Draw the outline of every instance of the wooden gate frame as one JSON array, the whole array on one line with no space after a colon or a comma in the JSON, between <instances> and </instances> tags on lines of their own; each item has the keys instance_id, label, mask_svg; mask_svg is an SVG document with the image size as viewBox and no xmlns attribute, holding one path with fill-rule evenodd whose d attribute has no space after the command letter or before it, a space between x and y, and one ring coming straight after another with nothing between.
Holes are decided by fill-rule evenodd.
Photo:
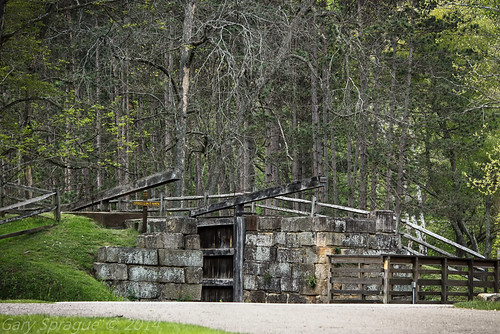
<instances>
[{"instance_id":1,"label":"wooden gate frame","mask_svg":"<svg viewBox=\"0 0 500 334\"><path fill-rule=\"evenodd\" d=\"M233 302L242 302L243 292L243 273L242 269L244 257L244 250L246 235L246 221L244 215L244 205L254 202L317 188L324 186L327 178L316 176L311 178L293 182L285 185L269 188L235 197L230 200L216 203L190 211L190 217L197 217L209 213L230 208L234 208L233 246L234 250L233 261Z\"/></svg>"}]
</instances>

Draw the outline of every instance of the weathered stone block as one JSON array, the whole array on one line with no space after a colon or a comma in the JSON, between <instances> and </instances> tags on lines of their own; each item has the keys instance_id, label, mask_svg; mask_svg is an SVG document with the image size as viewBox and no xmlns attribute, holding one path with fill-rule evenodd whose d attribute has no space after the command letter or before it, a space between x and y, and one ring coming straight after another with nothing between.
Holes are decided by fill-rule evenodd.
<instances>
[{"instance_id":1,"label":"weathered stone block","mask_svg":"<svg viewBox=\"0 0 500 334\"><path fill-rule=\"evenodd\" d=\"M165 232L170 233L197 234L197 226L195 218L183 217L169 217L167 218L149 218L148 221L147 232L150 233Z\"/></svg>"},{"instance_id":2,"label":"weathered stone block","mask_svg":"<svg viewBox=\"0 0 500 334\"><path fill-rule=\"evenodd\" d=\"M261 291L250 291L249 296L249 301L253 303L265 303L266 296L265 292Z\"/></svg>"},{"instance_id":3,"label":"weathered stone block","mask_svg":"<svg viewBox=\"0 0 500 334\"><path fill-rule=\"evenodd\" d=\"M401 240L399 235L378 234L374 236L371 236L369 244L370 248L375 249L381 249L393 251L396 250L401 249Z\"/></svg>"},{"instance_id":4,"label":"weathered stone block","mask_svg":"<svg viewBox=\"0 0 500 334\"><path fill-rule=\"evenodd\" d=\"M343 219L327 218L327 227L326 231L329 232L333 232L342 233L346 231L346 221Z\"/></svg>"},{"instance_id":5,"label":"weathered stone block","mask_svg":"<svg viewBox=\"0 0 500 334\"><path fill-rule=\"evenodd\" d=\"M158 237L157 244L157 248L177 249L181 249L184 248L184 235L181 233L161 233Z\"/></svg>"},{"instance_id":6,"label":"weathered stone block","mask_svg":"<svg viewBox=\"0 0 500 334\"><path fill-rule=\"evenodd\" d=\"M128 270L128 276L130 281L142 281L153 282L157 281L158 277L158 269L157 267L145 266L130 266Z\"/></svg>"},{"instance_id":7,"label":"weathered stone block","mask_svg":"<svg viewBox=\"0 0 500 334\"><path fill-rule=\"evenodd\" d=\"M203 279L203 271L202 267L186 267L185 270L185 282L189 284L201 284L201 283Z\"/></svg>"},{"instance_id":8,"label":"weathered stone block","mask_svg":"<svg viewBox=\"0 0 500 334\"><path fill-rule=\"evenodd\" d=\"M129 299L135 300L136 299L155 299L159 297L161 290L159 284L150 282L121 281L115 286L117 292L121 295Z\"/></svg>"},{"instance_id":9,"label":"weathered stone block","mask_svg":"<svg viewBox=\"0 0 500 334\"><path fill-rule=\"evenodd\" d=\"M371 217L375 217L376 231L379 232L390 233L394 233L395 227L395 223L393 217L394 213L392 211L384 210L378 210L380 211L375 211L371 213Z\"/></svg>"},{"instance_id":10,"label":"weathered stone block","mask_svg":"<svg viewBox=\"0 0 500 334\"><path fill-rule=\"evenodd\" d=\"M367 248L369 244L369 239L370 241L369 235L365 234L361 234L355 233L348 234L346 233L344 238L342 242L342 246L346 247L359 248Z\"/></svg>"},{"instance_id":11,"label":"weathered stone block","mask_svg":"<svg viewBox=\"0 0 500 334\"><path fill-rule=\"evenodd\" d=\"M285 292L298 292L299 290L299 279L294 278L290 277L282 277L281 280L281 290Z\"/></svg>"},{"instance_id":12,"label":"weathered stone block","mask_svg":"<svg viewBox=\"0 0 500 334\"><path fill-rule=\"evenodd\" d=\"M300 245L298 235L297 233L287 233L286 236L286 246L290 248L298 248Z\"/></svg>"},{"instance_id":13,"label":"weathered stone block","mask_svg":"<svg viewBox=\"0 0 500 334\"><path fill-rule=\"evenodd\" d=\"M258 233L256 237L256 246L261 247L271 247L273 244L273 233Z\"/></svg>"},{"instance_id":14,"label":"weathered stone block","mask_svg":"<svg viewBox=\"0 0 500 334\"><path fill-rule=\"evenodd\" d=\"M202 285L200 284L185 284L181 285L181 296L182 300L189 301L199 301L201 300L202 290Z\"/></svg>"},{"instance_id":15,"label":"weathered stone block","mask_svg":"<svg viewBox=\"0 0 500 334\"><path fill-rule=\"evenodd\" d=\"M287 277L291 276L291 264L286 262L274 262L269 265L269 274L273 277Z\"/></svg>"},{"instance_id":16,"label":"weathered stone block","mask_svg":"<svg viewBox=\"0 0 500 334\"><path fill-rule=\"evenodd\" d=\"M269 293L267 296L267 300L265 300L269 303L287 303L288 298L288 294L280 293L279 294Z\"/></svg>"},{"instance_id":17,"label":"weathered stone block","mask_svg":"<svg viewBox=\"0 0 500 334\"><path fill-rule=\"evenodd\" d=\"M329 255L334 255L338 253L336 252L342 251L336 247L317 247L316 249L319 258L318 263L323 264L329 264Z\"/></svg>"},{"instance_id":18,"label":"weathered stone block","mask_svg":"<svg viewBox=\"0 0 500 334\"><path fill-rule=\"evenodd\" d=\"M287 245L286 244L286 233L282 232L276 232L273 237L274 243L274 245L281 246Z\"/></svg>"},{"instance_id":19,"label":"weathered stone block","mask_svg":"<svg viewBox=\"0 0 500 334\"><path fill-rule=\"evenodd\" d=\"M307 299L303 296L299 294L290 294L288 297L288 303L293 304L300 304L307 303Z\"/></svg>"},{"instance_id":20,"label":"weathered stone block","mask_svg":"<svg viewBox=\"0 0 500 334\"><path fill-rule=\"evenodd\" d=\"M158 248L181 249L184 247L184 237L182 233L170 233L158 232L160 233L144 234L138 236L137 244L138 248L158 249Z\"/></svg>"},{"instance_id":21,"label":"weathered stone block","mask_svg":"<svg viewBox=\"0 0 500 334\"><path fill-rule=\"evenodd\" d=\"M281 229L281 224L282 218L280 217L259 217L258 220L258 230L261 231L269 231L273 232L282 230Z\"/></svg>"},{"instance_id":22,"label":"weathered stone block","mask_svg":"<svg viewBox=\"0 0 500 334\"><path fill-rule=\"evenodd\" d=\"M118 256L118 263L128 264L151 265L158 265L158 253L156 249L132 248L119 248L117 258Z\"/></svg>"},{"instance_id":23,"label":"weathered stone block","mask_svg":"<svg viewBox=\"0 0 500 334\"><path fill-rule=\"evenodd\" d=\"M316 244L315 238L313 233L311 232L300 232L302 233L298 233L298 237L299 245L302 246L312 246Z\"/></svg>"},{"instance_id":24,"label":"weathered stone block","mask_svg":"<svg viewBox=\"0 0 500 334\"><path fill-rule=\"evenodd\" d=\"M292 249L288 248L281 248L277 249L277 262L281 263L284 262L295 263L299 263L303 262L304 258L304 249L300 248L296 248Z\"/></svg>"},{"instance_id":25,"label":"weathered stone block","mask_svg":"<svg viewBox=\"0 0 500 334\"><path fill-rule=\"evenodd\" d=\"M118 262L118 255L120 247L112 246L103 246L105 247L101 247L98 249L97 258L97 262L105 262L114 263Z\"/></svg>"},{"instance_id":26,"label":"weathered stone block","mask_svg":"<svg viewBox=\"0 0 500 334\"><path fill-rule=\"evenodd\" d=\"M342 233L330 232L318 232L316 235L316 245L321 247L334 246L341 246L345 237L346 236Z\"/></svg>"},{"instance_id":27,"label":"weathered stone block","mask_svg":"<svg viewBox=\"0 0 500 334\"><path fill-rule=\"evenodd\" d=\"M257 279L257 285L259 290L262 290L268 292L272 292L277 293L281 292L281 282L280 278L273 277L267 276L258 276Z\"/></svg>"},{"instance_id":28,"label":"weathered stone block","mask_svg":"<svg viewBox=\"0 0 500 334\"><path fill-rule=\"evenodd\" d=\"M163 249L159 249L158 252L159 260L159 264L163 266L182 267L203 267L203 253L199 250L183 250Z\"/></svg>"},{"instance_id":29,"label":"weathered stone block","mask_svg":"<svg viewBox=\"0 0 500 334\"><path fill-rule=\"evenodd\" d=\"M258 288L257 281L257 277L254 275L244 275L243 278L243 289L248 290L257 290Z\"/></svg>"},{"instance_id":30,"label":"weathered stone block","mask_svg":"<svg viewBox=\"0 0 500 334\"><path fill-rule=\"evenodd\" d=\"M164 300L180 300L182 292L181 288L182 284L168 283L163 285L161 292L161 299Z\"/></svg>"},{"instance_id":31,"label":"weathered stone block","mask_svg":"<svg viewBox=\"0 0 500 334\"><path fill-rule=\"evenodd\" d=\"M199 250L200 248L200 236L197 234L193 234L191 235L187 235L184 237L184 241L185 249L190 250Z\"/></svg>"},{"instance_id":32,"label":"weathered stone block","mask_svg":"<svg viewBox=\"0 0 500 334\"><path fill-rule=\"evenodd\" d=\"M264 275L269 269L269 262L262 262L248 261L244 261L242 269L245 275Z\"/></svg>"},{"instance_id":33,"label":"weathered stone block","mask_svg":"<svg viewBox=\"0 0 500 334\"><path fill-rule=\"evenodd\" d=\"M271 247L256 247L255 254L255 260L258 261L271 261Z\"/></svg>"},{"instance_id":34,"label":"weathered stone block","mask_svg":"<svg viewBox=\"0 0 500 334\"><path fill-rule=\"evenodd\" d=\"M313 276L315 271L314 264L305 263L301 263L299 264L293 264L292 269L292 278L307 278Z\"/></svg>"},{"instance_id":35,"label":"weathered stone block","mask_svg":"<svg viewBox=\"0 0 500 334\"><path fill-rule=\"evenodd\" d=\"M320 260L318 253L318 249L315 247L304 247L305 252L304 255L304 263L309 263L311 264L318 263Z\"/></svg>"},{"instance_id":36,"label":"weathered stone block","mask_svg":"<svg viewBox=\"0 0 500 334\"><path fill-rule=\"evenodd\" d=\"M346 232L359 233L374 233L376 232L376 228L375 221L372 219L347 219L346 222Z\"/></svg>"},{"instance_id":37,"label":"weathered stone block","mask_svg":"<svg viewBox=\"0 0 500 334\"><path fill-rule=\"evenodd\" d=\"M256 246L257 242L257 233L246 233L246 238L245 245L248 246Z\"/></svg>"},{"instance_id":38,"label":"weathered stone block","mask_svg":"<svg viewBox=\"0 0 500 334\"><path fill-rule=\"evenodd\" d=\"M281 223L281 231L284 232L297 232L312 231L314 226L313 219L312 217L295 217L293 218L283 218L282 222Z\"/></svg>"},{"instance_id":39,"label":"weathered stone block","mask_svg":"<svg viewBox=\"0 0 500 334\"><path fill-rule=\"evenodd\" d=\"M158 282L167 283L185 283L185 272L183 268L171 267L159 267L158 270Z\"/></svg>"},{"instance_id":40,"label":"weathered stone block","mask_svg":"<svg viewBox=\"0 0 500 334\"><path fill-rule=\"evenodd\" d=\"M330 265L328 264L315 264L315 268L314 275L317 279L319 281L327 280L329 277Z\"/></svg>"},{"instance_id":41,"label":"weathered stone block","mask_svg":"<svg viewBox=\"0 0 500 334\"><path fill-rule=\"evenodd\" d=\"M327 231L327 217L313 217L313 224L312 231L316 232L320 232Z\"/></svg>"},{"instance_id":42,"label":"weathered stone block","mask_svg":"<svg viewBox=\"0 0 500 334\"><path fill-rule=\"evenodd\" d=\"M125 264L109 263L94 263L94 270L97 278L101 280L128 280L127 266Z\"/></svg>"}]
</instances>

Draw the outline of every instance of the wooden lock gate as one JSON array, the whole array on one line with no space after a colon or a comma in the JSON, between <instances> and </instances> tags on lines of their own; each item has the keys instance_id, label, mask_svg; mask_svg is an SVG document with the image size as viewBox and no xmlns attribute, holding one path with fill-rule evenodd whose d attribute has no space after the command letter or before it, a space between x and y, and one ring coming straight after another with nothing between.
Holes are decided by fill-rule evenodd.
<instances>
[{"instance_id":1,"label":"wooden lock gate","mask_svg":"<svg viewBox=\"0 0 500 334\"><path fill-rule=\"evenodd\" d=\"M197 217L216 211L234 208L234 217L221 217L199 218L198 223L198 232L200 236L200 244L204 255L203 266L202 301L216 302L221 301L230 301L241 302L243 298L243 277L242 272L246 234L246 219L244 211L245 204L316 188L323 186L326 180L322 177L312 177L312 178L238 196L230 200L216 203L191 211L190 216Z\"/></svg>"}]
</instances>

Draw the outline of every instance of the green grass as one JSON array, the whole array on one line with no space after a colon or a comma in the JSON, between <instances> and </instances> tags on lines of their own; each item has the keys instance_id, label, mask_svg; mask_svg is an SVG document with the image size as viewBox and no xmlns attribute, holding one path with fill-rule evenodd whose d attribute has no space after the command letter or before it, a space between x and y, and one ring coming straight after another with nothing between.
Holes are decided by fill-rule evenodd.
<instances>
[{"instance_id":1,"label":"green grass","mask_svg":"<svg viewBox=\"0 0 500 334\"><path fill-rule=\"evenodd\" d=\"M222 333L230 333L225 331L215 330L199 326L165 322L135 320L120 318L96 318L74 317L55 317L40 315L12 316L5 315L0 315L0 332L5 333L65 333L69 334L82 333L145 333L149 334L162 333L167 333L198 334L205 333L209 334Z\"/></svg>"},{"instance_id":2,"label":"green grass","mask_svg":"<svg viewBox=\"0 0 500 334\"><path fill-rule=\"evenodd\" d=\"M455 303L454 306L458 308L465 308L481 310L491 310L500 311L500 302L493 302L485 301L473 300L475 301L461 302Z\"/></svg>"},{"instance_id":3,"label":"green grass","mask_svg":"<svg viewBox=\"0 0 500 334\"><path fill-rule=\"evenodd\" d=\"M128 246L135 245L137 232L132 230L113 230L102 227L88 218L72 215L63 215L61 222L51 229L33 234L21 236L0 240L0 299L22 299L48 301L118 300L123 299L114 295L103 282L97 281L92 275L92 268L96 253L98 248L105 245ZM0 225L0 235L35 227L54 224L54 220L40 216Z\"/></svg>"}]
</instances>

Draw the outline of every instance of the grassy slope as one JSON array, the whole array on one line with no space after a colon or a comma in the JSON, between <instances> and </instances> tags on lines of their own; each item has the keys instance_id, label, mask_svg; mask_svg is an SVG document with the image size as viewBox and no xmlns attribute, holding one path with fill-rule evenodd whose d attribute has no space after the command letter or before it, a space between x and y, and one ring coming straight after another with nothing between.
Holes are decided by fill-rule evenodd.
<instances>
[{"instance_id":1,"label":"grassy slope","mask_svg":"<svg viewBox=\"0 0 500 334\"><path fill-rule=\"evenodd\" d=\"M115 300L119 299L107 289L105 284L94 279L91 273L93 264L98 247L106 245L129 246L135 245L137 232L130 230L112 230L101 227L88 218L71 215L63 215L61 223L49 230L30 235L21 236L0 240L0 299L30 299L50 301L107 300ZM41 217L34 217L0 226L0 235L29 228L54 224L52 219Z\"/></svg>"}]
</instances>

